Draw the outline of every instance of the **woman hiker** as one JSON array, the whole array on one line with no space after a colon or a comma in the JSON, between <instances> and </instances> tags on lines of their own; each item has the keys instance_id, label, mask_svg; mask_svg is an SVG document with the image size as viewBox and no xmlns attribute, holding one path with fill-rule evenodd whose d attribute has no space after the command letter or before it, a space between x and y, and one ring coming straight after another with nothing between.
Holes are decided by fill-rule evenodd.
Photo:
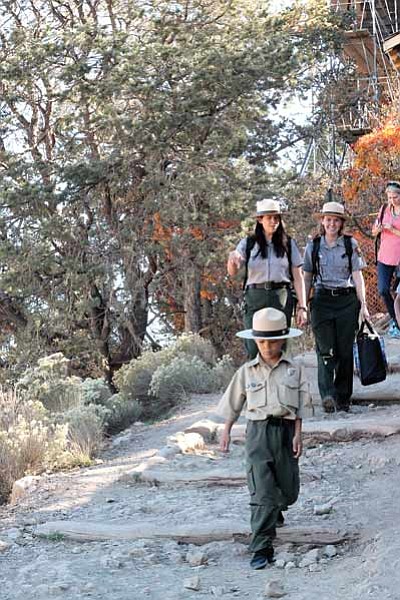
<instances>
[{"instance_id":1,"label":"woman hiker","mask_svg":"<svg viewBox=\"0 0 400 600\"><path fill-rule=\"evenodd\" d=\"M396 318L393 296L391 290L392 281L397 267L400 263L400 183L396 181L389 181L386 186L387 203L383 204L380 209L376 220L372 229L372 233L375 237L380 235L380 245L377 258L378 291L384 302L391 319L388 334L391 337L400 339L400 334L399 323Z\"/></svg>"},{"instance_id":2,"label":"woman hiker","mask_svg":"<svg viewBox=\"0 0 400 600\"><path fill-rule=\"evenodd\" d=\"M353 344L358 326L359 313L362 320L369 318L365 295L365 285L361 269L365 267L365 262L362 257L357 243L351 236L342 234L346 218L344 206L337 202L328 202L323 205L322 212L316 215L322 224L320 234L307 244L303 266L307 299L313 286L313 293L310 303L312 328L315 339L318 364L318 386L325 412L332 412L336 409L348 411L353 388Z\"/></svg>"},{"instance_id":3,"label":"woman hiker","mask_svg":"<svg viewBox=\"0 0 400 600\"><path fill-rule=\"evenodd\" d=\"M234 251L229 254L227 269L230 276L235 276L243 265L246 269L244 287L244 324L247 329L251 327L253 314L262 308L270 306L285 312L289 327L293 310L292 283L297 296L296 317L296 323L300 328L307 323L307 313L304 280L301 268L302 260L297 244L286 232L282 219L281 205L277 200L265 199L256 203L256 225L254 234L241 240ZM246 339L245 343L249 359L254 358L257 354L257 347L252 339Z\"/></svg>"},{"instance_id":4,"label":"woman hiker","mask_svg":"<svg viewBox=\"0 0 400 600\"><path fill-rule=\"evenodd\" d=\"M226 419L220 442L220 449L224 452L229 451L231 429L243 410L247 419L246 442L247 481L250 494L251 520L251 535L250 550L253 554L250 564L253 569L262 569L273 560L274 551L273 544L279 519L283 520L281 512L296 501L299 493L299 471L298 460L302 452L302 416L312 416L312 406L308 383L302 366L283 352L284 340L301 335L301 330L289 328L284 312L272 308L264 308L254 313L251 329L236 333L239 337L254 340L259 352L255 359L244 364L234 375L217 408L217 412Z\"/></svg>"}]
</instances>

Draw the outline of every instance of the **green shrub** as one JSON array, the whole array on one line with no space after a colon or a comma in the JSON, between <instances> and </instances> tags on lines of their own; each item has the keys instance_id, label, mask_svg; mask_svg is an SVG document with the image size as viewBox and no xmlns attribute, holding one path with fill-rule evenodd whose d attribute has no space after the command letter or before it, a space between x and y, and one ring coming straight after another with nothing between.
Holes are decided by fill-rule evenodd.
<instances>
[{"instance_id":1,"label":"green shrub","mask_svg":"<svg viewBox=\"0 0 400 600\"><path fill-rule=\"evenodd\" d=\"M183 335L171 345L158 352L145 351L138 359L133 360L128 364L121 368L115 376L115 382L120 392L126 399L133 400L138 400L146 405L149 399L149 389L154 374L159 367L170 364L177 356L198 357L204 363L211 366L215 359L215 354L211 343L196 334Z\"/></svg>"},{"instance_id":2,"label":"green shrub","mask_svg":"<svg viewBox=\"0 0 400 600\"><path fill-rule=\"evenodd\" d=\"M0 389L0 502L6 501L14 482L25 475L39 473L46 469L51 469L61 465L67 444L67 431L65 426L52 423L49 418L49 413L39 401L25 401L14 391L5 392Z\"/></svg>"},{"instance_id":3,"label":"green shrub","mask_svg":"<svg viewBox=\"0 0 400 600\"><path fill-rule=\"evenodd\" d=\"M213 391L218 392L216 391L225 390L230 382L236 370L236 368L233 359L229 355L225 355L220 359L218 360L213 370L213 376L214 382Z\"/></svg>"},{"instance_id":4,"label":"green shrub","mask_svg":"<svg viewBox=\"0 0 400 600\"><path fill-rule=\"evenodd\" d=\"M160 366L155 372L152 378L149 389L151 396L157 398L159 407L165 409L177 404L181 398L192 392L201 393L213 392L214 386L214 379L212 369L207 365L198 357L180 356L176 356L169 364Z\"/></svg>"},{"instance_id":5,"label":"green shrub","mask_svg":"<svg viewBox=\"0 0 400 600\"><path fill-rule=\"evenodd\" d=\"M81 379L73 376L69 376L68 371L69 361L64 357L62 353L57 353L38 360L38 366L27 370L22 378L17 382L17 388L20 395L26 399L39 401L51 412L62 412L67 410L82 403L81 390Z\"/></svg>"},{"instance_id":6,"label":"green shrub","mask_svg":"<svg viewBox=\"0 0 400 600\"><path fill-rule=\"evenodd\" d=\"M101 379L95 379L87 378L81 383L80 387L80 391L82 399L83 404L87 405L92 404L107 406L109 401L112 396L112 392L105 382Z\"/></svg>"},{"instance_id":7,"label":"green shrub","mask_svg":"<svg viewBox=\"0 0 400 600\"><path fill-rule=\"evenodd\" d=\"M106 411L102 413L102 408L95 405L83 405L71 409L63 415L63 420L67 427L67 452L65 459L68 466L77 465L89 465L96 453L101 447L104 437L104 421Z\"/></svg>"},{"instance_id":8,"label":"green shrub","mask_svg":"<svg viewBox=\"0 0 400 600\"><path fill-rule=\"evenodd\" d=\"M143 413L143 409L140 403L136 400L125 399L121 394L114 394L109 400L107 405L108 411L106 418L107 431L111 433L116 433L129 427L133 423L139 420Z\"/></svg>"}]
</instances>

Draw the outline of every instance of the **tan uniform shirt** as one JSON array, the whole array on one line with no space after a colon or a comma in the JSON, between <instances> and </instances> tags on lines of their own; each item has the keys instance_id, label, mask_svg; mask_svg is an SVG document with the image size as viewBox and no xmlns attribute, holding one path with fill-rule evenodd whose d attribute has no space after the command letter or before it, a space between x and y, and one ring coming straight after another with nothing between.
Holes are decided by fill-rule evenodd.
<instances>
[{"instance_id":1,"label":"tan uniform shirt","mask_svg":"<svg viewBox=\"0 0 400 600\"><path fill-rule=\"evenodd\" d=\"M231 421L237 421L243 409L246 418L250 420L265 420L268 416L281 417L289 419L302 418L313 413L312 402L308 383L305 377L304 368L289 357L283 354L279 361L273 367L269 367L258 354L255 359L246 363L238 369L218 404L217 413Z\"/></svg>"}]
</instances>

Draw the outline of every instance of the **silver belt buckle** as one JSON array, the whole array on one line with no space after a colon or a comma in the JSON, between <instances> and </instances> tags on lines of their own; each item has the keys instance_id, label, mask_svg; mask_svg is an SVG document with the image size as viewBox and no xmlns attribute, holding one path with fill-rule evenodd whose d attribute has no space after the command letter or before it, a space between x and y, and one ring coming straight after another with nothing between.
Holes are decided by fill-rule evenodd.
<instances>
[{"instance_id":1,"label":"silver belt buckle","mask_svg":"<svg viewBox=\"0 0 400 600\"><path fill-rule=\"evenodd\" d=\"M335 289L333 289L332 288L331 293L333 297L339 296L339 290Z\"/></svg>"}]
</instances>

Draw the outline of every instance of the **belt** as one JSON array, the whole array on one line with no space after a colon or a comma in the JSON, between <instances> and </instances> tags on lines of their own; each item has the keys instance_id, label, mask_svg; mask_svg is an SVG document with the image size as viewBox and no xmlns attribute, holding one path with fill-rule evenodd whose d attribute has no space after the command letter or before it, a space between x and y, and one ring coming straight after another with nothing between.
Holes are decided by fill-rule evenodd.
<instances>
[{"instance_id":1,"label":"belt","mask_svg":"<svg viewBox=\"0 0 400 600\"><path fill-rule=\"evenodd\" d=\"M260 283L248 284L245 289L263 289L267 290L276 289L288 288L290 287L290 283L286 282L263 282L265 283Z\"/></svg>"},{"instance_id":2,"label":"belt","mask_svg":"<svg viewBox=\"0 0 400 600\"><path fill-rule=\"evenodd\" d=\"M287 419L283 417L281 417L267 416L266 420L267 420L268 424L272 425L281 426L293 426L294 422L294 419Z\"/></svg>"},{"instance_id":3,"label":"belt","mask_svg":"<svg viewBox=\"0 0 400 600\"><path fill-rule=\"evenodd\" d=\"M355 288L353 287L348 287L342 288L344 287L332 288L323 288L319 287L315 289L315 295L320 295L333 296L331 297L353 294L355 293Z\"/></svg>"}]
</instances>

